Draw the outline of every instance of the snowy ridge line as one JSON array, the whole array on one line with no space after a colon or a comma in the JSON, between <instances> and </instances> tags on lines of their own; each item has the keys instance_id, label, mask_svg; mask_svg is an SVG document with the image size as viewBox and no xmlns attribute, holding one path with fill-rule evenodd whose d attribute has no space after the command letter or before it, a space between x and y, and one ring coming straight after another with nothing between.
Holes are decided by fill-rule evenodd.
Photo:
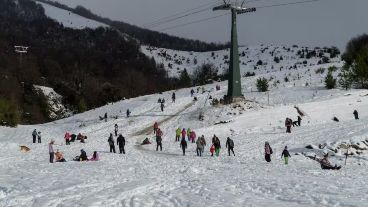
<instances>
[{"instance_id":1,"label":"snowy ridge line","mask_svg":"<svg viewBox=\"0 0 368 207\"><path fill-rule=\"evenodd\" d=\"M80 16L72 12L61 9L53 6L49 4L37 1L34 1L38 4L42 5L45 11L46 16L50 18L55 20L63 25L63 26L75 29L83 29L88 28L95 29L99 27L109 27L108 25Z\"/></svg>"}]
</instances>

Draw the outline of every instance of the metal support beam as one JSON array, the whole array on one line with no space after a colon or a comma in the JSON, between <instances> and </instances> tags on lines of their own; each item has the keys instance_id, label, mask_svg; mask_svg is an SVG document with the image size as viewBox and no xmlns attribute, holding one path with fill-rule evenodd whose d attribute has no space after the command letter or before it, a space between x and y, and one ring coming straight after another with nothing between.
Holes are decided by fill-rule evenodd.
<instances>
[{"instance_id":1,"label":"metal support beam","mask_svg":"<svg viewBox=\"0 0 368 207\"><path fill-rule=\"evenodd\" d=\"M231 10L232 17L231 18L231 43L230 54L229 73L228 88L228 92L226 98L226 102L229 103L236 102L236 101L244 99L244 97L242 93L241 84L240 66L239 61L238 39L237 36L237 14L249 13L250 12L254 12L257 10L254 8L247 8L243 7L244 1L240 6L234 5L224 1L224 4L213 8L214 11L221 10Z\"/></svg>"}]
</instances>

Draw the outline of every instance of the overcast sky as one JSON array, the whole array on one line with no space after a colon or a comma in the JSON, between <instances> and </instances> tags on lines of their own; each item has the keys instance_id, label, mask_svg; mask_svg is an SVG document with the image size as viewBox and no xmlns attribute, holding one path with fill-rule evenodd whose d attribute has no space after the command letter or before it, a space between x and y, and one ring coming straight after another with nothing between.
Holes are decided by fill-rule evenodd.
<instances>
[{"instance_id":1,"label":"overcast sky","mask_svg":"<svg viewBox=\"0 0 368 207\"><path fill-rule=\"evenodd\" d=\"M344 50L345 46L349 39L363 33L368 33L368 0L323 0L319 2L259 9L254 13L238 15L238 28L239 44L246 45L255 45L264 43L281 44L291 45L296 44L306 46L330 46L334 45ZM81 5L102 16L140 26L158 19L164 17L193 8L200 5L213 2L220 2L215 0L55 0L73 7L77 5ZM170 34L182 37L217 42L225 42L230 40L230 15L225 16L200 23L165 31ZM214 12L210 10L163 25L152 29L159 31L161 29L217 15L223 14L230 11L218 11ZM246 5L250 7L255 6L271 5L289 2L304 1L302 0L254 0Z\"/></svg>"}]
</instances>

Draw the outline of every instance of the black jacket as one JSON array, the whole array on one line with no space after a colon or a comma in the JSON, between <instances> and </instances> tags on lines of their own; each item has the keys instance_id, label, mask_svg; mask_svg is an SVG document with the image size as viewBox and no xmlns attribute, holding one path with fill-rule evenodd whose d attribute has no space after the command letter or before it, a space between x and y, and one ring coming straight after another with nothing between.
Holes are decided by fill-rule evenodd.
<instances>
[{"instance_id":1,"label":"black jacket","mask_svg":"<svg viewBox=\"0 0 368 207\"><path fill-rule=\"evenodd\" d=\"M289 150L284 149L281 156L281 157L285 156L283 157L291 157L288 151Z\"/></svg>"},{"instance_id":2,"label":"black jacket","mask_svg":"<svg viewBox=\"0 0 368 207\"><path fill-rule=\"evenodd\" d=\"M117 145L121 146L125 146L125 139L122 135L118 135L120 136L117 138Z\"/></svg>"},{"instance_id":3,"label":"black jacket","mask_svg":"<svg viewBox=\"0 0 368 207\"><path fill-rule=\"evenodd\" d=\"M180 145L182 149L186 149L187 147L187 143L185 139L182 139L181 143L180 144Z\"/></svg>"}]
</instances>

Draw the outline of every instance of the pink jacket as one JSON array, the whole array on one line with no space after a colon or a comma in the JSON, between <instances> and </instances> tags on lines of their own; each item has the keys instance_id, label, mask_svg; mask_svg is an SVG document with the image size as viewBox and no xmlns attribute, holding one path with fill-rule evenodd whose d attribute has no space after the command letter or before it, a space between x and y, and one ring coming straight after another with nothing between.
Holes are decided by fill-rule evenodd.
<instances>
[{"instance_id":1,"label":"pink jacket","mask_svg":"<svg viewBox=\"0 0 368 207\"><path fill-rule=\"evenodd\" d=\"M183 138L184 137L186 136L186 131L184 130L183 129L181 133Z\"/></svg>"},{"instance_id":2,"label":"pink jacket","mask_svg":"<svg viewBox=\"0 0 368 207\"><path fill-rule=\"evenodd\" d=\"M66 140L68 140L71 136L69 132L66 132L64 138Z\"/></svg>"},{"instance_id":3,"label":"pink jacket","mask_svg":"<svg viewBox=\"0 0 368 207\"><path fill-rule=\"evenodd\" d=\"M195 140L196 136L195 132L193 131L191 131L190 135L190 139L193 140Z\"/></svg>"},{"instance_id":4,"label":"pink jacket","mask_svg":"<svg viewBox=\"0 0 368 207\"><path fill-rule=\"evenodd\" d=\"M99 155L97 153L95 159L94 157L90 157L92 158L88 160L91 161L99 161Z\"/></svg>"}]
</instances>

